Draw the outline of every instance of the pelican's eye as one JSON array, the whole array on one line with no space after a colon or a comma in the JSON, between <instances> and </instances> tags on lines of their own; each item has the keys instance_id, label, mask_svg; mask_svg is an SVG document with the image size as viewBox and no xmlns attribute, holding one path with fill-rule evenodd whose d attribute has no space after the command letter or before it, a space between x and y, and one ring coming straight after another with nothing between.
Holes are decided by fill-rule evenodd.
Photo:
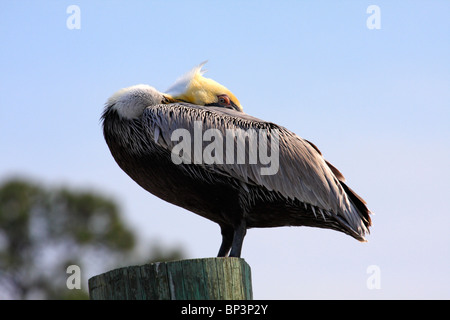
<instances>
[{"instance_id":1,"label":"pelican's eye","mask_svg":"<svg viewBox=\"0 0 450 320\"><path fill-rule=\"evenodd\" d=\"M225 94L221 95L216 96L218 97L218 104L221 106L227 107L231 106L231 102L229 97Z\"/></svg>"}]
</instances>

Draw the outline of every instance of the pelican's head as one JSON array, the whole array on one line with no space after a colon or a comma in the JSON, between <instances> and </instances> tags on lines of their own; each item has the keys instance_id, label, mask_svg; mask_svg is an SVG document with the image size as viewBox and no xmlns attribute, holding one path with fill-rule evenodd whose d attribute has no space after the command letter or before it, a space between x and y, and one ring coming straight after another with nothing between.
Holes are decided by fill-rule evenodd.
<instances>
[{"instance_id":1,"label":"pelican's head","mask_svg":"<svg viewBox=\"0 0 450 320\"><path fill-rule=\"evenodd\" d=\"M206 62L203 62L181 77L167 90L167 94L171 96L174 99L205 106L218 106L237 110L242 112L243 108L237 98L224 86L211 79L203 77L203 75L206 71L201 69Z\"/></svg>"},{"instance_id":2,"label":"pelican's head","mask_svg":"<svg viewBox=\"0 0 450 320\"><path fill-rule=\"evenodd\" d=\"M141 84L121 89L112 95L108 100L105 107L105 112L108 110L115 110L122 118L133 119L141 117L146 107L161 104L176 102L171 97L160 92L151 86Z\"/></svg>"}]
</instances>

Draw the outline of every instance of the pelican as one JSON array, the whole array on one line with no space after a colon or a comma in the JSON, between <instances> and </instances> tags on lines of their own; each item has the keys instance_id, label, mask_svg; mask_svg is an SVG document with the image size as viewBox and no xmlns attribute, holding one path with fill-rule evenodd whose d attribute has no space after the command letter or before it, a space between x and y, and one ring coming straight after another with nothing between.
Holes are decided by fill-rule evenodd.
<instances>
[{"instance_id":1,"label":"pelican","mask_svg":"<svg viewBox=\"0 0 450 320\"><path fill-rule=\"evenodd\" d=\"M372 223L366 202L349 187L340 171L328 162L314 144L279 125L256 118L246 114L237 98L224 86L211 79L204 77L203 63L197 66L176 81L172 87L163 93L148 85L137 85L119 90L108 99L101 117L104 137L112 155L120 168L145 190L168 202L186 209L217 223L220 227L222 238L218 256L240 257L244 238L248 228L292 226L305 226L331 229L342 232L362 242L366 241L365 237ZM263 172L269 165L267 161L248 161L262 158L263 153L257 153L265 147L271 149L271 156L276 156L272 172ZM216 151L207 153L205 146L219 140L220 133L230 141L215 144ZM248 147L239 156L237 142L244 133ZM249 131L259 140L260 144L250 144ZM229 152L231 156L221 154L221 146ZM174 135L181 130L188 136ZM219 161L214 157L222 155L225 160ZM185 141L190 135L195 141ZM183 139L185 149L179 148ZM237 144L228 148L228 142ZM241 132L233 137L230 133Z\"/></svg>"}]
</instances>

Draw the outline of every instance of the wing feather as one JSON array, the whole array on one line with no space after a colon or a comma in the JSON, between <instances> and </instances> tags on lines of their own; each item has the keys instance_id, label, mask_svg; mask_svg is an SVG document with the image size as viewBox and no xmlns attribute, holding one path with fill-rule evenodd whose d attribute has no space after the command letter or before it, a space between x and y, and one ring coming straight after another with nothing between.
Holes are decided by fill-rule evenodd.
<instances>
[{"instance_id":1,"label":"wing feather","mask_svg":"<svg viewBox=\"0 0 450 320\"><path fill-rule=\"evenodd\" d=\"M222 174L237 180L242 184L249 184L263 186L270 191L275 191L289 199L296 199L338 216L362 236L369 230L365 227L371 225L363 222L361 210L365 203L350 189L341 185L345 180L342 174L333 166L324 159L320 151L315 145L283 127L267 122L237 111L223 108L207 107L182 103L171 103L173 104L150 106L144 111L143 118L144 127L150 139L155 140L161 147L170 151L179 141L172 141L171 136L176 129L185 129L194 137L195 126L201 123L202 134L209 129L217 129L225 138L228 130L235 132L234 154L237 161L208 164L203 163L197 164L209 172ZM242 146L237 143L238 139L246 139L244 134L253 128L258 134L259 139L264 138L269 150L273 144L278 143L279 164L278 171L274 174L263 175L261 169L269 167L259 161L253 165L248 163L260 150L252 148L241 150ZM194 159L194 151L200 152L203 146L196 145L191 148L191 159ZM358 201L355 206L345 191L351 192L352 201ZM225 153L231 151L225 148Z\"/></svg>"}]
</instances>

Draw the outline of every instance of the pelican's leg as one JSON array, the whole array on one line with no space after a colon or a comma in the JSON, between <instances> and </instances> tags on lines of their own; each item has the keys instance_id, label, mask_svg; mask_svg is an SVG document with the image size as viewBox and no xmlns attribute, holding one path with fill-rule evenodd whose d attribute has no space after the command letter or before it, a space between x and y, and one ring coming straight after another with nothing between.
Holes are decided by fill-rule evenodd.
<instances>
[{"instance_id":1,"label":"pelican's leg","mask_svg":"<svg viewBox=\"0 0 450 320\"><path fill-rule=\"evenodd\" d=\"M245 220L242 220L239 225L235 228L234 233L232 245L230 255L228 256L233 257L240 257L244 238L246 234L246 229L247 231Z\"/></svg>"},{"instance_id":2,"label":"pelican's leg","mask_svg":"<svg viewBox=\"0 0 450 320\"><path fill-rule=\"evenodd\" d=\"M221 226L222 242L222 243L219 250L218 257L226 257L231 248L233 240L234 231L232 227L226 226Z\"/></svg>"}]
</instances>

